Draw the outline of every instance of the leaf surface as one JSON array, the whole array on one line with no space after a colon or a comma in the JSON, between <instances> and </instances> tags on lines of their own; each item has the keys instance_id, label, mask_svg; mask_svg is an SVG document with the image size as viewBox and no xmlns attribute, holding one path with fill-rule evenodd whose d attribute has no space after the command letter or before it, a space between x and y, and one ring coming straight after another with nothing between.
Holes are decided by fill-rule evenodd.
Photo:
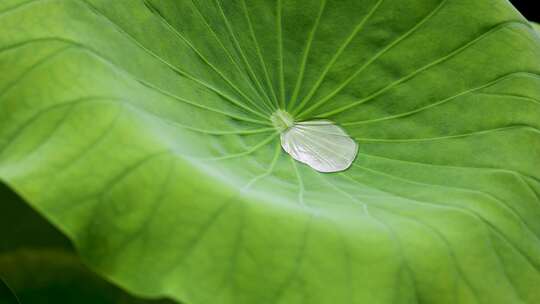
<instances>
[{"instance_id":1,"label":"leaf surface","mask_svg":"<svg viewBox=\"0 0 540 304\"><path fill-rule=\"evenodd\" d=\"M540 303L540 37L507 1L435 0L260 1L2 0L0 10L0 177L71 239L84 259L98 272L134 293L153 297L166 296L189 303L311 303L485 303ZM326 175L291 159L282 149L270 117L278 108L288 111L296 121L328 119L340 126L358 143L358 154L349 170Z\"/></svg>"}]
</instances>

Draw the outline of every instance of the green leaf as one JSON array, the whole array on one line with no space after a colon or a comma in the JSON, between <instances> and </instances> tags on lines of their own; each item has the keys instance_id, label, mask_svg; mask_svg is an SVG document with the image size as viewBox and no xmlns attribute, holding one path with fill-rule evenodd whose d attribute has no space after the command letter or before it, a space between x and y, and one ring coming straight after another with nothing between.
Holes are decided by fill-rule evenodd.
<instances>
[{"instance_id":1,"label":"green leaf","mask_svg":"<svg viewBox=\"0 0 540 304\"><path fill-rule=\"evenodd\" d=\"M0 177L72 240L82 256L97 272L134 293L151 297L166 296L189 303L401 303L540 303L540 36L505 0L355 0L261 1L5 0L0 4ZM297 121L328 119L342 127L358 144L358 154L350 170L324 175L296 161L283 151L270 117L278 109L286 110Z\"/></svg>"}]
</instances>

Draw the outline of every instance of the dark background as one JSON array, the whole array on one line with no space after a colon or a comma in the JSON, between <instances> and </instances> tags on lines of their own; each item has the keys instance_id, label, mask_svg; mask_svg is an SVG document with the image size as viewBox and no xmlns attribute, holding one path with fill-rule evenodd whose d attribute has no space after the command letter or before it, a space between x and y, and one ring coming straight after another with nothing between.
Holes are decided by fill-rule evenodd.
<instances>
[{"instance_id":1,"label":"dark background","mask_svg":"<svg viewBox=\"0 0 540 304\"><path fill-rule=\"evenodd\" d=\"M175 304L171 301L165 300L145 300L134 297L105 279L97 275L87 268L65 235L35 211L21 198L0 181L0 304Z\"/></svg>"},{"instance_id":2,"label":"dark background","mask_svg":"<svg viewBox=\"0 0 540 304\"><path fill-rule=\"evenodd\" d=\"M527 19L531 21L540 22L540 7L540 0L510 0L510 1ZM535 10L535 3L537 8Z\"/></svg>"}]
</instances>

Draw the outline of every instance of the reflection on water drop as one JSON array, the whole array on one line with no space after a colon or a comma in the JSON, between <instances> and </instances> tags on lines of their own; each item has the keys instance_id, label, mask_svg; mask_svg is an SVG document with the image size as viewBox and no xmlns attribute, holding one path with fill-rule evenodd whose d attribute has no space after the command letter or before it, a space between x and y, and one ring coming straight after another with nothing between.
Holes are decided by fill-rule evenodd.
<instances>
[{"instance_id":1,"label":"reflection on water drop","mask_svg":"<svg viewBox=\"0 0 540 304\"><path fill-rule=\"evenodd\" d=\"M358 152L358 144L340 127L328 120L319 120L300 122L295 122L289 114L280 110L273 114L272 121L275 127L281 132L281 145L285 151L295 159L310 166L317 171L325 173L343 171L350 167Z\"/></svg>"}]
</instances>

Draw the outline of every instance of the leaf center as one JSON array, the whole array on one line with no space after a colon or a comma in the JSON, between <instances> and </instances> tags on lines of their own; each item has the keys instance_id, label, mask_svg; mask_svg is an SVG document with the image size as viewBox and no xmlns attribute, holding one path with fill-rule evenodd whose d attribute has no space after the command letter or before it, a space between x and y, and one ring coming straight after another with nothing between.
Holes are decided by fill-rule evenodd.
<instances>
[{"instance_id":1,"label":"leaf center","mask_svg":"<svg viewBox=\"0 0 540 304\"><path fill-rule=\"evenodd\" d=\"M280 132L282 132L294 126L294 120L293 118L290 114L285 111L281 110L278 110L272 114L271 119L273 126Z\"/></svg>"}]
</instances>

